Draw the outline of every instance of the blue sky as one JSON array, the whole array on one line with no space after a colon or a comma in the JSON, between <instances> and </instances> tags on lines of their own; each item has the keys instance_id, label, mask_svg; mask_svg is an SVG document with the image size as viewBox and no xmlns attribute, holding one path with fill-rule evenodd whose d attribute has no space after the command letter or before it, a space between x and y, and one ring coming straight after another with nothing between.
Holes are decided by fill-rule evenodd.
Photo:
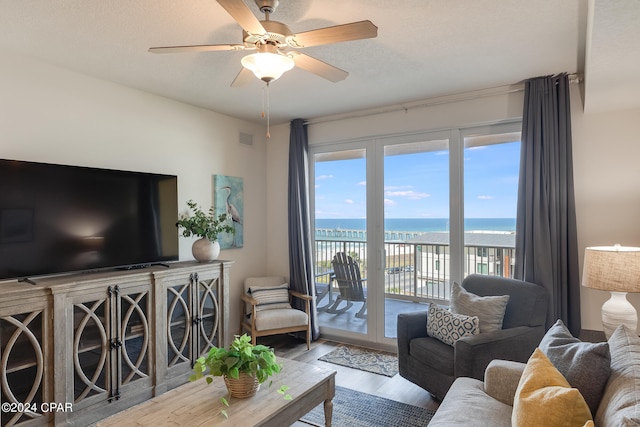
<instances>
[{"instance_id":1,"label":"blue sky","mask_svg":"<svg viewBox=\"0 0 640 427\"><path fill-rule=\"evenodd\" d=\"M384 202L386 218L447 218L449 214L449 156L447 151L435 151L415 154L385 156ZM465 149L464 155L465 181L465 218L515 218L517 193L520 142L497 144ZM316 218L364 218L366 214L366 190L365 159L315 162Z\"/></svg>"}]
</instances>

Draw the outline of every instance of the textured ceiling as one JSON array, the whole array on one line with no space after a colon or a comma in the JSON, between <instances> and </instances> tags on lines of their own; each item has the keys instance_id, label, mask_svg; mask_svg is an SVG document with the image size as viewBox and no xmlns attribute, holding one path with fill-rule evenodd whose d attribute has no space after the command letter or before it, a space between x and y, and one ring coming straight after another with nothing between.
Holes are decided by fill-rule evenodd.
<instances>
[{"instance_id":1,"label":"textured ceiling","mask_svg":"<svg viewBox=\"0 0 640 427\"><path fill-rule=\"evenodd\" d=\"M353 111L407 103L438 96L517 83L530 77L563 72L586 74L586 105L595 111L640 107L640 24L640 0L589 1L585 0L349 0L282 0L270 19L286 23L295 32L368 19L379 27L378 38L307 48L303 52L350 72L349 78L338 83L332 83L300 69L290 71L271 84L269 94L272 125L299 117L310 119ZM215 0L0 0L0 47L82 73L255 122L262 122L263 84L256 79L246 86L231 89L230 84L240 69L240 60L247 52L223 52L152 54L146 50L152 46L234 43L241 42L241 28ZM263 17L252 0L244 0L258 17Z\"/></svg>"}]
</instances>

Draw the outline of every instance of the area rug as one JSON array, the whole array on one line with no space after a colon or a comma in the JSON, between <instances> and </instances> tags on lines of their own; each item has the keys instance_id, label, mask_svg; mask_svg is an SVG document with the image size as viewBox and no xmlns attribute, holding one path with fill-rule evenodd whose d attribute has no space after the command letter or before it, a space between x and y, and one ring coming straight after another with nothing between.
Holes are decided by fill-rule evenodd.
<instances>
[{"instance_id":1,"label":"area rug","mask_svg":"<svg viewBox=\"0 0 640 427\"><path fill-rule=\"evenodd\" d=\"M436 411L403 403L368 394L337 386L335 396L333 400L333 408L332 425L338 427L416 427L427 426ZM314 426L325 426L324 407L321 403L301 419L301 422Z\"/></svg>"},{"instance_id":2,"label":"area rug","mask_svg":"<svg viewBox=\"0 0 640 427\"><path fill-rule=\"evenodd\" d=\"M374 351L357 347L347 346L339 346L334 350L318 359L318 360L347 367L392 377L398 373L398 360L395 354Z\"/></svg>"}]
</instances>

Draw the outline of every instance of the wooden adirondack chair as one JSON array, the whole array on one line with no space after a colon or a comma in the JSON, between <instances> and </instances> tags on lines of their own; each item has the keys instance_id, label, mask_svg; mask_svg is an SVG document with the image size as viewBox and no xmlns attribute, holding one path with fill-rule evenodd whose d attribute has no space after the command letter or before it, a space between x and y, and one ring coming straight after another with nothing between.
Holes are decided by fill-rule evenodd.
<instances>
[{"instance_id":1,"label":"wooden adirondack chair","mask_svg":"<svg viewBox=\"0 0 640 427\"><path fill-rule=\"evenodd\" d=\"M333 259L332 263L336 281L338 285L340 293L333 304L326 310L329 313L342 313L350 309L354 302L363 302L362 308L356 313L356 317L361 318L366 318L366 291L363 286L363 283L366 279L361 278L359 266L352 258L343 252L337 252ZM342 308L338 308L343 302L345 303Z\"/></svg>"}]
</instances>

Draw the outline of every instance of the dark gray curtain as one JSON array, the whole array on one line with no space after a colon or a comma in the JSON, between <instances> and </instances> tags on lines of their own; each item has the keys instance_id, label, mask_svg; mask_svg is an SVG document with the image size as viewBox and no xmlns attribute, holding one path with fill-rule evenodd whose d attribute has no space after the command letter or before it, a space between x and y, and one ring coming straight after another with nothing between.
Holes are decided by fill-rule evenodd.
<instances>
[{"instance_id":1,"label":"dark gray curtain","mask_svg":"<svg viewBox=\"0 0 640 427\"><path fill-rule=\"evenodd\" d=\"M290 129L289 161L288 194L289 253L290 273L290 284L291 288L305 294L315 296L315 290L312 243L313 239L310 228L308 189L309 174L308 167L308 146L307 127L303 119L296 119L291 122ZM311 305L312 340L318 339L319 334L319 328L317 324L317 308L314 300ZM297 307L303 310L304 306L301 301L294 301Z\"/></svg>"},{"instance_id":2,"label":"dark gray curtain","mask_svg":"<svg viewBox=\"0 0 640 427\"><path fill-rule=\"evenodd\" d=\"M514 277L544 286L550 293L550 308L547 318L547 328L557 319L563 320L573 334L579 334L581 326L580 311L580 288L572 163L569 81L567 74L529 79L525 83L525 93L522 132L522 142L516 230L516 261Z\"/></svg>"}]
</instances>

